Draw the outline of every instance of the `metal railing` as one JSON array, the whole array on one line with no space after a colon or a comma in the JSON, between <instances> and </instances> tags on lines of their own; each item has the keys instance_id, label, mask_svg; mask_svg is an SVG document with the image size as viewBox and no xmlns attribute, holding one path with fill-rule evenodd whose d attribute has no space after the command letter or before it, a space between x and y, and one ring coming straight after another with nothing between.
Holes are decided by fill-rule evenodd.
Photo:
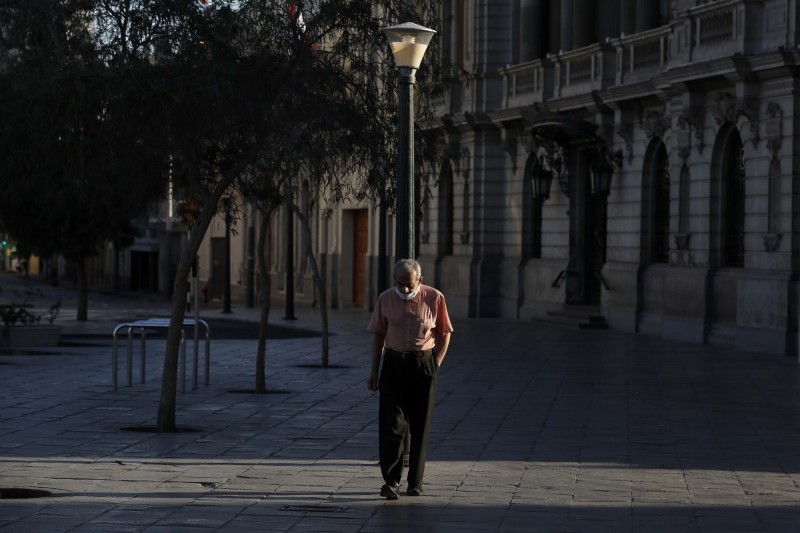
<instances>
[{"instance_id":1,"label":"metal railing","mask_svg":"<svg viewBox=\"0 0 800 533\"><path fill-rule=\"evenodd\" d=\"M165 329L170 327L170 318L150 318L143 320L118 324L113 331L112 337L113 341L112 354L112 383L114 392L118 389L118 333L123 330L127 330L127 358L126 362L127 378L127 386L132 388L133 361L132 350L134 333L138 332L140 339L140 383L145 383L146 355L146 341L148 329ZM184 319L181 332L180 353L181 392L186 392L186 344L185 327L196 327L194 319ZM210 385L210 327L206 321L198 319L197 323L205 327L205 385ZM197 388L199 356L197 342L194 346L192 390Z\"/></svg>"}]
</instances>

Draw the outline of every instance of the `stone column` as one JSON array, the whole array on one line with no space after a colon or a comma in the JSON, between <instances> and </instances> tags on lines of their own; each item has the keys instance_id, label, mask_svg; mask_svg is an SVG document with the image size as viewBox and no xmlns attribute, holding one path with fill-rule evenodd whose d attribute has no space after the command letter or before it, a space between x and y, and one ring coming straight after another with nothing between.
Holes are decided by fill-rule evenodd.
<instances>
[{"instance_id":1,"label":"stone column","mask_svg":"<svg viewBox=\"0 0 800 533\"><path fill-rule=\"evenodd\" d=\"M580 48L597 42L598 40L595 29L596 25L596 3L592 0L572 0L572 48Z\"/></svg>"},{"instance_id":2,"label":"stone column","mask_svg":"<svg viewBox=\"0 0 800 533\"><path fill-rule=\"evenodd\" d=\"M560 22L559 26L560 40L560 44L559 49L562 51L570 51L573 47L573 28L572 24L573 12L573 0L562 0L560 8Z\"/></svg>"},{"instance_id":3,"label":"stone column","mask_svg":"<svg viewBox=\"0 0 800 533\"><path fill-rule=\"evenodd\" d=\"M661 3L651 0L636 0L636 26L635 30L637 33L658 27L660 23L659 18L659 4Z\"/></svg>"},{"instance_id":4,"label":"stone column","mask_svg":"<svg viewBox=\"0 0 800 533\"><path fill-rule=\"evenodd\" d=\"M544 53L557 53L561 47L561 34L560 30L561 14L561 4L560 0L548 0L548 18L544 23L547 28L547 40L545 44L547 48Z\"/></svg>"},{"instance_id":5,"label":"stone column","mask_svg":"<svg viewBox=\"0 0 800 533\"><path fill-rule=\"evenodd\" d=\"M629 35L636 32L636 6L637 0L620 0L620 32Z\"/></svg>"},{"instance_id":6,"label":"stone column","mask_svg":"<svg viewBox=\"0 0 800 533\"><path fill-rule=\"evenodd\" d=\"M604 0L598 10L597 17L599 20L599 33L596 38L602 43L607 37L615 38L619 36L620 32L620 0Z\"/></svg>"},{"instance_id":7,"label":"stone column","mask_svg":"<svg viewBox=\"0 0 800 533\"><path fill-rule=\"evenodd\" d=\"M519 27L519 41L520 45L519 52L519 62L525 62L544 57L545 53L542 45L546 22L542 20L544 4L544 0L520 0Z\"/></svg>"}]
</instances>

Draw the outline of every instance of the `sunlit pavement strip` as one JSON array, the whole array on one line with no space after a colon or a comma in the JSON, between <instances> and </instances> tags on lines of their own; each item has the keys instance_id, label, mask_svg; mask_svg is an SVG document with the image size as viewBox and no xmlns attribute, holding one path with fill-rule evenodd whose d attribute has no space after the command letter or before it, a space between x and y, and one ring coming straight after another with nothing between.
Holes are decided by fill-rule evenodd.
<instances>
[{"instance_id":1,"label":"sunlit pavement strip","mask_svg":"<svg viewBox=\"0 0 800 533\"><path fill-rule=\"evenodd\" d=\"M423 498L405 497L389 502L378 497L381 481L377 465L376 396L366 391L369 341L365 311L332 311L331 369L311 368L319 359L320 339L270 340L268 351L268 387L277 392L261 396L233 391L252 387L255 341L213 340L211 384L178 396L178 425L201 431L163 435L120 430L124 427L155 424L164 340L148 340L147 382L139 385L136 363L133 388L111 392L110 346L59 348L59 355L0 356L0 487L50 490L51 498L0 499L0 531L381 531L797 531L800 520L800 374L795 360L672 343L614 332L548 328L524 322L488 320L456 321L453 346L441 372ZM320 322L315 310L302 310L300 324L315 326ZM111 333L113 323L94 325Z\"/></svg>"}]
</instances>

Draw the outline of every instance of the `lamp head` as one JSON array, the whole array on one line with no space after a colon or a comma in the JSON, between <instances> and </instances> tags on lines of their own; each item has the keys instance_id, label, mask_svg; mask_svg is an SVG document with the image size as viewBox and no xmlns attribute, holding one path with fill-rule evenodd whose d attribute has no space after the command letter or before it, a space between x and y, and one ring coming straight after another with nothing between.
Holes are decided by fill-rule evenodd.
<instances>
[{"instance_id":1,"label":"lamp head","mask_svg":"<svg viewBox=\"0 0 800 533\"><path fill-rule=\"evenodd\" d=\"M615 168L613 164L606 162L602 162L591 170L591 194L607 196L610 192L612 178Z\"/></svg>"},{"instance_id":2,"label":"lamp head","mask_svg":"<svg viewBox=\"0 0 800 533\"><path fill-rule=\"evenodd\" d=\"M533 194L534 198L541 198L543 201L549 199L549 192L553 176L552 171L545 169L538 165L537 165L533 172L532 178L533 182Z\"/></svg>"},{"instance_id":3,"label":"lamp head","mask_svg":"<svg viewBox=\"0 0 800 533\"><path fill-rule=\"evenodd\" d=\"M418 69L420 65L425 52L432 38L436 33L436 31L414 23L407 22L402 24L387 27L382 30L386 35L390 45L395 61L396 68L405 68Z\"/></svg>"}]
</instances>

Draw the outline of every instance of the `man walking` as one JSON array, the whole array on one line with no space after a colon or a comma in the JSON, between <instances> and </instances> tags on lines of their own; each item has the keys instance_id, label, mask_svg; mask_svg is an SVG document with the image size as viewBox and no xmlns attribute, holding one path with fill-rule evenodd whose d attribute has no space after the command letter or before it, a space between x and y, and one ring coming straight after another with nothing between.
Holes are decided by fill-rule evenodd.
<instances>
[{"instance_id":1,"label":"man walking","mask_svg":"<svg viewBox=\"0 0 800 533\"><path fill-rule=\"evenodd\" d=\"M385 483L379 494L388 499L397 499L403 471L403 442L406 431L411 433L407 495L421 496L430 420L434 404L438 370L447 352L453 328L448 315L444 296L440 291L422 284L421 265L413 259L404 259L397 262L394 273L395 287L385 291L379 295L368 328L373 333L371 370L367 385L370 391L380 390L379 409L379 451L381 472Z\"/></svg>"}]
</instances>

